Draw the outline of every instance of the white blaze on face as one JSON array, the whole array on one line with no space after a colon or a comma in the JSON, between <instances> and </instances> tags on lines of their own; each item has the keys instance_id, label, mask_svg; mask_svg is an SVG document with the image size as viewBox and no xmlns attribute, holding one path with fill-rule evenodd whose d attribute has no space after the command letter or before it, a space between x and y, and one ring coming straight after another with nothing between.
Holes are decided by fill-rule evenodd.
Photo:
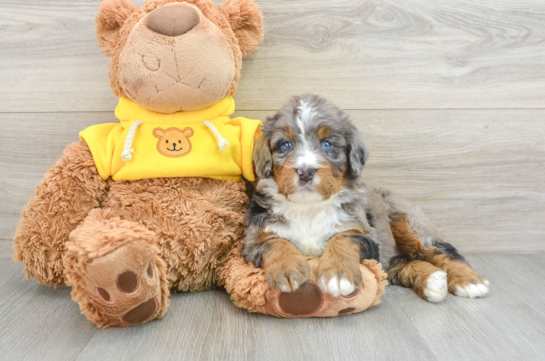
<instances>
[{"instance_id":1,"label":"white blaze on face","mask_svg":"<svg viewBox=\"0 0 545 361\"><path fill-rule=\"evenodd\" d=\"M313 148L310 140L306 138L306 131L310 126L313 120L315 114L314 110L310 104L302 100L298 108L298 112L296 122L300 132L297 135L299 141L301 145L296 154L294 165L296 169L305 169L309 168L318 169L320 165L319 158L320 154Z\"/></svg>"}]
</instances>

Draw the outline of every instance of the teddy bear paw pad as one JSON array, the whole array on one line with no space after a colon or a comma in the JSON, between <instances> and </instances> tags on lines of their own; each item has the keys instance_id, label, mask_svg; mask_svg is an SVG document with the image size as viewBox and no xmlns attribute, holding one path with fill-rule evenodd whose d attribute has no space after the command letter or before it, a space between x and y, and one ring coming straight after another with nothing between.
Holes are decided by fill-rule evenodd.
<instances>
[{"instance_id":1,"label":"teddy bear paw pad","mask_svg":"<svg viewBox=\"0 0 545 361\"><path fill-rule=\"evenodd\" d=\"M100 310L109 320L115 320L116 325L123 326L146 322L157 315L160 307L161 293L161 282L159 272L155 263L153 249L145 242L141 241L128 244L106 255L95 260L87 266L85 277L88 289L91 293L91 298L96 308Z\"/></svg>"},{"instance_id":2,"label":"teddy bear paw pad","mask_svg":"<svg viewBox=\"0 0 545 361\"><path fill-rule=\"evenodd\" d=\"M136 324L141 323L147 320L156 313L158 307L157 298L152 298L147 301L134 308L128 312L122 317L124 321L129 324Z\"/></svg>"},{"instance_id":3,"label":"teddy bear paw pad","mask_svg":"<svg viewBox=\"0 0 545 361\"><path fill-rule=\"evenodd\" d=\"M323 296L321 290L315 284L308 282L304 282L295 292L281 292L278 297L278 308L284 313L295 316L303 316L310 315L319 310L323 302Z\"/></svg>"}]
</instances>

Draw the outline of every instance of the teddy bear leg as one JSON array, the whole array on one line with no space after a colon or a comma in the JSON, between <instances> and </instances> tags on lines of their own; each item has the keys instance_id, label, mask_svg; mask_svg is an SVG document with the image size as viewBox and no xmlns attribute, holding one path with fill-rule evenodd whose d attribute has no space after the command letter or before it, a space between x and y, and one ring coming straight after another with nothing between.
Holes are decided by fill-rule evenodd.
<instances>
[{"instance_id":1,"label":"teddy bear leg","mask_svg":"<svg viewBox=\"0 0 545 361\"><path fill-rule=\"evenodd\" d=\"M13 247L15 252L13 258L15 262L23 262L26 278L35 277L39 283L57 287L65 284L64 266L62 260L65 250L65 245L68 241L70 232L85 219L89 211L100 206L106 196L108 183L101 178L95 166L92 155L86 143L80 142L65 147L64 154L46 174L36 189L35 194L23 210L21 218L15 234Z\"/></svg>"},{"instance_id":2,"label":"teddy bear leg","mask_svg":"<svg viewBox=\"0 0 545 361\"><path fill-rule=\"evenodd\" d=\"M118 218L113 211L106 209L97 209L90 212L85 221L72 232L66 246L66 253L63 259L68 286L72 287L72 297L80 306L81 312L91 321L101 328L116 326L126 327L162 317L168 308L169 289L166 274L166 264L159 254L155 233L140 224Z\"/></svg>"}]
</instances>

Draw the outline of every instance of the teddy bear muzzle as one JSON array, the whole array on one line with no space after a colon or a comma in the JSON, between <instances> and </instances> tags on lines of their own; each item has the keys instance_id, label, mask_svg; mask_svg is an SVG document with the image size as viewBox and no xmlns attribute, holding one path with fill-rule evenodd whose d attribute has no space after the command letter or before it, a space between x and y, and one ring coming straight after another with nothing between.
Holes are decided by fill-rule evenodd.
<instances>
[{"instance_id":1,"label":"teddy bear muzzle","mask_svg":"<svg viewBox=\"0 0 545 361\"><path fill-rule=\"evenodd\" d=\"M146 24L147 28L157 33L168 36L174 37L182 35L188 32L200 23L200 14L192 7L185 4L173 4L158 8L149 13L146 20Z\"/></svg>"}]
</instances>

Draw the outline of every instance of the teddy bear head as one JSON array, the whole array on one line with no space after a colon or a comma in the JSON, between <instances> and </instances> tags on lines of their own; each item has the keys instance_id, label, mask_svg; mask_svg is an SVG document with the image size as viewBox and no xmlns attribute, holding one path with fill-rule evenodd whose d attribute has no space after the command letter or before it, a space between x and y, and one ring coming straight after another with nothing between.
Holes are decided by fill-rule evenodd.
<instances>
[{"instance_id":1,"label":"teddy bear head","mask_svg":"<svg viewBox=\"0 0 545 361\"><path fill-rule=\"evenodd\" d=\"M96 37L103 53L112 58L109 77L114 95L127 98L149 110L164 113L199 110L210 106L235 93L240 77L242 57L257 49L263 38L263 17L257 5L251 0L227 0L216 8L211 0L147 0L144 6L139 8L128 0L106 0L101 4L96 21Z\"/></svg>"}]
</instances>

